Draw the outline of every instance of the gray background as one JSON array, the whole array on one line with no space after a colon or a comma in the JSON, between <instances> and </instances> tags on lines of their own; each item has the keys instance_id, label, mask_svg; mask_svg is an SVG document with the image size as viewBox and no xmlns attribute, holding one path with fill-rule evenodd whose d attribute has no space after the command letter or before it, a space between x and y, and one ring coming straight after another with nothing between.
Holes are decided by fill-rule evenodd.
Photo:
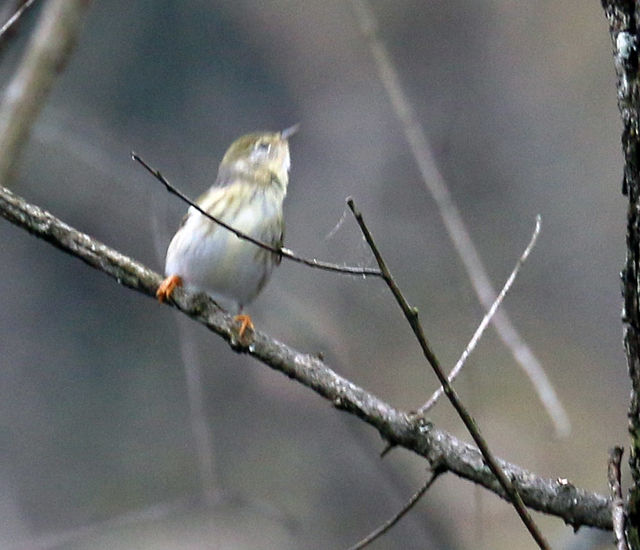
<instances>
[{"instance_id":1,"label":"gray background","mask_svg":"<svg viewBox=\"0 0 640 550\"><path fill-rule=\"evenodd\" d=\"M0 224L0 543L7 548L345 548L395 512L426 478L425 462L400 449L379 461L383 443L374 431L278 373L233 352L214 335L5 222ZM210 185L227 145L244 132L302 124L291 144L292 172L286 207L286 246L312 257L363 265L373 265L356 226L349 217L327 238L343 215L346 197L353 194L407 296L419 308L429 338L445 366L454 363L483 314L416 168L348 2L110 1L93 3L77 49L38 122L12 189L82 230L160 271L164 250L186 208L128 159L134 149L194 198ZM544 365L570 415L574 430L567 440L558 440L527 379L490 329L457 385L497 454L547 477L567 477L578 486L605 493L607 448L626 441L627 382L621 344L619 273L624 254L625 202L620 193L619 123L608 29L598 2L490 1L374 2L384 39L432 145L443 174L496 286L503 283L529 238L536 214L543 215L543 234L504 306ZM321 273L285 261L250 310L259 328L301 350L324 353L333 369L401 409L417 408L437 385L395 304L381 282ZM514 511L496 497L450 475L438 481L417 508L374 548L534 548ZM182 360L193 356L203 370L203 390L213 449L215 499L204 506ZM585 546L594 533L583 529L577 538L560 520L536 516L554 548ZM0 80L6 86L40 10L38 6L25 17L19 35L1 57ZM431 415L437 425L469 439L450 406L443 402Z\"/></svg>"}]
</instances>

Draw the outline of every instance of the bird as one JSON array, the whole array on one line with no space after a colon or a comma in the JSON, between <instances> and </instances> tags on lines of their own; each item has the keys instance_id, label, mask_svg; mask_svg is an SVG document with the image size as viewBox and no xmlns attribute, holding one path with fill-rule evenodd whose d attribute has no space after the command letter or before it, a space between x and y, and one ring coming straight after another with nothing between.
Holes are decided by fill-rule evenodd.
<instances>
[{"instance_id":1,"label":"bird","mask_svg":"<svg viewBox=\"0 0 640 550\"><path fill-rule=\"evenodd\" d=\"M175 288L181 286L206 293L224 309L236 315L233 320L239 324L238 336L241 340L246 332L254 328L250 315L243 312L243 308L257 296L267 283L274 267L280 263L282 255L268 250L240 237L207 217L191 206L169 244L166 255L164 272L166 277L159 286L156 293L157 301L164 302L170 298ZM296 125L279 132L254 132L239 137L228 148L219 165L216 179L211 187L197 199L196 204L213 217L278 251L282 248L284 232L283 205L289 181L290 156L288 139L299 129Z\"/></svg>"}]
</instances>

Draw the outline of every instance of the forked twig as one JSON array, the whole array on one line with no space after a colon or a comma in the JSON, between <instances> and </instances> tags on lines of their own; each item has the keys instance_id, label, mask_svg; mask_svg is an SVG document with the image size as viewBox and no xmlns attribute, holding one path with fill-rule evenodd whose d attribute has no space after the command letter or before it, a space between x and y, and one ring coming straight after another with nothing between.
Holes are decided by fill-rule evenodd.
<instances>
[{"instance_id":1,"label":"forked twig","mask_svg":"<svg viewBox=\"0 0 640 550\"><path fill-rule=\"evenodd\" d=\"M428 490L442 472L439 470L434 470L427 481L410 499L399 512L357 543L349 548L348 550L361 550L376 540L391 529L404 515L409 512Z\"/></svg>"},{"instance_id":2,"label":"forked twig","mask_svg":"<svg viewBox=\"0 0 640 550\"><path fill-rule=\"evenodd\" d=\"M353 214L377 262L385 282L402 310L418 341L425 357L432 368L444 390L444 392L462 420L478 447L485 462L496 478L508 497L521 519L540 548L545 550L550 548L525 506L519 493L510 480L505 474L490 450L475 421L465 407L445 375L440 363L427 340L422 326L418 318L418 310L410 305L395 281L382 256L361 214L356 208L352 198L348 198L347 203Z\"/></svg>"},{"instance_id":3,"label":"forked twig","mask_svg":"<svg viewBox=\"0 0 640 550\"><path fill-rule=\"evenodd\" d=\"M371 268L361 267L343 266L314 259L308 259L299 256L289 249L283 247L277 248L271 246L235 228L221 220L213 216L188 197L174 186L157 170L148 165L137 153L131 152L132 159L139 163L159 181L164 185L167 190L195 209L201 214L235 234L239 238L247 241L259 247L295 262L299 263L322 270L346 274L378 277L382 277L382 273L378 270Z\"/></svg>"},{"instance_id":4,"label":"forked twig","mask_svg":"<svg viewBox=\"0 0 640 550\"><path fill-rule=\"evenodd\" d=\"M522 266L528 257L536 242L541 229L541 215L536 216L536 225L529 243L518 260L513 270L502 289L489 310L485 315L461 356L451 371L448 376L448 380L451 384L460 372L470 354L472 353L489 323L500 306L504 298L509 291L514 281ZM418 409L418 413L425 414L433 407L444 392L441 385L423 406Z\"/></svg>"},{"instance_id":5,"label":"forked twig","mask_svg":"<svg viewBox=\"0 0 640 550\"><path fill-rule=\"evenodd\" d=\"M478 449L437 428L419 417L397 409L338 374L316 356L298 351L274 339L260 331L256 331L251 346L242 351L311 389L337 407L357 417L379 431L382 437L408 449L425 458L432 467L440 466L462 478L475 482L503 498L508 496L487 467ZM115 280L120 284L153 298L162 277L145 266L120 252L75 229L36 205L28 202L0 185L0 216L61 250L70 254ZM585 525L608 530L612 530L611 502L608 497L576 487L561 480L543 478L517 465L498 459L499 465L512 481L530 508L562 518L564 522L576 528ZM202 294L183 289L177 290L171 305L228 341L232 339L234 328L233 320L218 307L213 300Z\"/></svg>"}]
</instances>

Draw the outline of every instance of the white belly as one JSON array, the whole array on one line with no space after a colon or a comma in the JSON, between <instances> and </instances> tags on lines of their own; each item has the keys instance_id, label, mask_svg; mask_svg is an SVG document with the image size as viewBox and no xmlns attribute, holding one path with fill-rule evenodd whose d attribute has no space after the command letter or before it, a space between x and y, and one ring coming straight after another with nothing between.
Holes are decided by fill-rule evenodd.
<instances>
[{"instance_id":1,"label":"white belly","mask_svg":"<svg viewBox=\"0 0 640 550\"><path fill-rule=\"evenodd\" d=\"M274 266L275 255L237 236L191 209L185 223L174 236L168 248L165 267L165 275L179 275L187 287L207 293L223 307L233 313L237 313L241 308L255 298L268 279ZM282 220L281 209L274 209L273 215L266 217L261 204L255 204L239 211L233 221L223 220L237 229L274 246L278 243L282 228L278 220Z\"/></svg>"}]
</instances>

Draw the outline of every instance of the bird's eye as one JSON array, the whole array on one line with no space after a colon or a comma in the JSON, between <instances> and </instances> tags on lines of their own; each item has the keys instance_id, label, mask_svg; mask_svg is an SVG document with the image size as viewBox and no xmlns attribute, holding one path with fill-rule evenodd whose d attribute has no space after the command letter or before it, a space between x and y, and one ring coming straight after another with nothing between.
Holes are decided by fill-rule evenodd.
<instances>
[{"instance_id":1,"label":"bird's eye","mask_svg":"<svg viewBox=\"0 0 640 550\"><path fill-rule=\"evenodd\" d=\"M271 148L271 144L267 142L259 141L261 142L257 142L255 146L255 150L261 153L269 153Z\"/></svg>"}]
</instances>

